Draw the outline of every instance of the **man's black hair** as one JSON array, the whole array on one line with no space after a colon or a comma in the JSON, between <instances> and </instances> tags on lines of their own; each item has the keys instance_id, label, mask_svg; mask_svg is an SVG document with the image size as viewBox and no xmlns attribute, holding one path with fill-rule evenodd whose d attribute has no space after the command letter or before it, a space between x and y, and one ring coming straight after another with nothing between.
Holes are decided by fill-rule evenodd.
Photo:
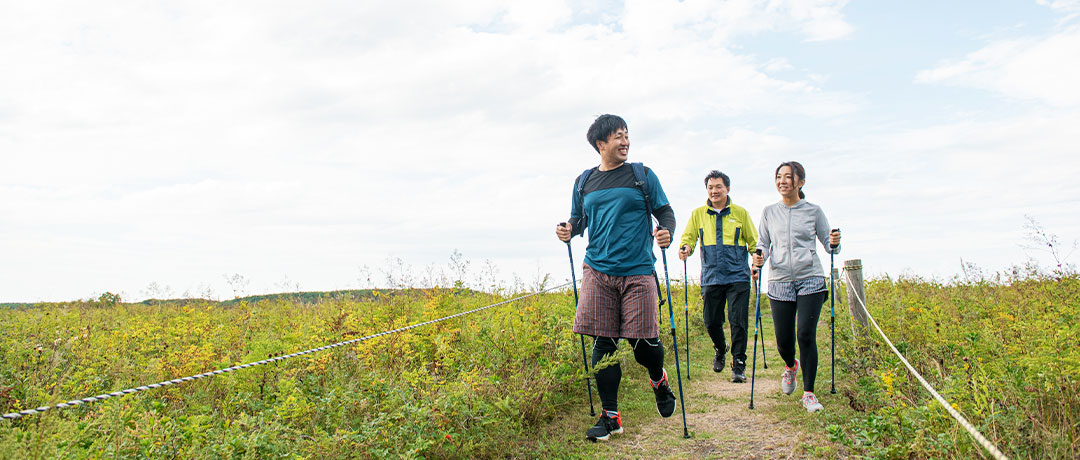
<instances>
[{"instance_id":1,"label":"man's black hair","mask_svg":"<svg viewBox=\"0 0 1080 460\"><path fill-rule=\"evenodd\" d=\"M724 182L725 188L730 188L730 181L729 177L725 174L717 170L711 170L705 178L704 182L707 187L709 179L720 179Z\"/></svg>"},{"instance_id":2,"label":"man's black hair","mask_svg":"<svg viewBox=\"0 0 1080 460\"><path fill-rule=\"evenodd\" d=\"M620 129L628 130L625 120L618 116L610 114L603 114L596 119L590 127L587 133L587 139L590 145L599 153L599 149L597 145L597 141L606 141L610 135Z\"/></svg>"}]
</instances>

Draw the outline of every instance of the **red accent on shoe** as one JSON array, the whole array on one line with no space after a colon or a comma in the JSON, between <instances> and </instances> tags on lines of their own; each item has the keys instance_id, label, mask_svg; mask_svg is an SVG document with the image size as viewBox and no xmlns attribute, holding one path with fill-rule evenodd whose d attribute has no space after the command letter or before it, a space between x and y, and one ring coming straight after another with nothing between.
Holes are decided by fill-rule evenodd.
<instances>
[{"instance_id":1,"label":"red accent on shoe","mask_svg":"<svg viewBox=\"0 0 1080 460\"><path fill-rule=\"evenodd\" d=\"M664 368L663 372L663 376L661 380L657 382L653 382L650 378L650 384L653 389L657 388L662 384L666 384L668 379L666 371Z\"/></svg>"}]
</instances>

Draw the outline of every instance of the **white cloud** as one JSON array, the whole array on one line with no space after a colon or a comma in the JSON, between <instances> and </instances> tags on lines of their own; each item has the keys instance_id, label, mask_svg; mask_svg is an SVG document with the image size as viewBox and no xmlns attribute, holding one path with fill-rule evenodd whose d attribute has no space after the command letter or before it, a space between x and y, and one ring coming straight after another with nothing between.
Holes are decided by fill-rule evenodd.
<instances>
[{"instance_id":1,"label":"white cloud","mask_svg":"<svg viewBox=\"0 0 1080 460\"><path fill-rule=\"evenodd\" d=\"M1080 183L1069 178L1080 176L1072 127L1080 124L1080 114L1067 111L1016 114L993 121L971 120L898 130L892 128L864 129L824 142L812 142L769 130L754 130L740 127L679 130L680 135L654 142L633 144L630 155L648 155L648 163L658 172L682 226L687 213L705 199L701 179L709 169L721 169L732 177L732 199L749 210L755 223L763 207L778 200L770 176L779 162L795 159L807 166L807 199L822 205L832 224L845 230L845 249L837 261L861 257L869 275L916 273L947 278L959 271L961 258L994 271L1026 260L1022 248L1024 215L1035 215L1049 229L1070 240L1077 237L1071 229L1080 228L1080 217L1070 210L1080 209ZM691 275L700 270L696 259L688 262Z\"/></svg>"},{"instance_id":2,"label":"white cloud","mask_svg":"<svg viewBox=\"0 0 1080 460\"><path fill-rule=\"evenodd\" d=\"M866 265L878 273L896 274L909 267L919 267L924 274L931 270L942 277L957 272L960 257L995 270L1025 260L1020 247L1025 213L1040 216L1048 228L1064 231L1080 226L1080 221L1071 210L1080 208L1080 183L1065 178L1080 176L1080 163L1075 161L1078 152L1070 132L1080 119L1076 113L1049 112L1041 115L1019 115L997 121L981 122L969 121L888 133L875 133L833 146L826 156L834 166L818 173L814 183L829 185L812 197L831 204L829 218L843 223L847 235L853 237L847 251L874 261ZM813 161L821 168L821 159Z\"/></svg>"},{"instance_id":3,"label":"white cloud","mask_svg":"<svg viewBox=\"0 0 1080 460\"><path fill-rule=\"evenodd\" d=\"M596 159L583 140L586 125L600 112L623 113L634 125L636 155L677 177L699 173L667 161L703 145L718 152L784 151L791 142L776 134L735 127L711 135L678 129L690 122L778 112L818 118L853 113L860 102L849 94L826 90L809 76L788 70L781 79L769 75L781 61L764 64L730 49L732 36L787 30L807 40L838 39L851 31L840 12L845 2L739 2L632 2L600 12L573 3L504 6L503 2L308 2L302 9L289 2L262 2L257 6L202 1L168 5L128 2L101 5L37 2L5 3L0 9L0 54L5 57L0 108L0 253L4 253L2 300L71 299L110 289L136 294L153 280L179 291L221 283L222 273L240 273L264 286L287 276L311 289L339 287L355 282L355 268L397 254L418 266L443 261L455 247L476 260L490 257L510 272L527 273L547 258L552 220L565 213L570 178Z\"/></svg>"},{"instance_id":4,"label":"white cloud","mask_svg":"<svg viewBox=\"0 0 1080 460\"><path fill-rule=\"evenodd\" d=\"M847 0L822 0L800 1L776 0L765 2L750 0L735 0L723 2L704 1L662 2L639 0L628 2L625 26L628 31L643 43L650 43L659 48L674 43L681 43L692 37L707 37L711 41L722 42L734 36L772 31L792 31L801 35L808 41L821 41L847 37L854 29L845 19L841 12Z\"/></svg>"},{"instance_id":5,"label":"white cloud","mask_svg":"<svg viewBox=\"0 0 1080 460\"><path fill-rule=\"evenodd\" d=\"M1037 101L1056 107L1074 107L1080 104L1080 87L1076 84L1080 77L1080 26L1067 26L1047 37L1029 37L995 41L959 60L947 61L932 69L920 71L914 79L918 83L972 87L996 92L1011 98L1024 101Z\"/></svg>"},{"instance_id":6,"label":"white cloud","mask_svg":"<svg viewBox=\"0 0 1080 460\"><path fill-rule=\"evenodd\" d=\"M790 6L792 19L802 25L802 30L809 41L821 41L842 38L850 35L853 31L853 27L843 19L840 9L848 2L844 1L826 1L792 2Z\"/></svg>"},{"instance_id":7,"label":"white cloud","mask_svg":"<svg viewBox=\"0 0 1080 460\"><path fill-rule=\"evenodd\" d=\"M1036 3L1040 5L1047 6L1056 11L1067 13L1073 13L1080 12L1080 0L1036 0Z\"/></svg>"},{"instance_id":8,"label":"white cloud","mask_svg":"<svg viewBox=\"0 0 1080 460\"><path fill-rule=\"evenodd\" d=\"M791 70L794 68L789 61L785 58L774 58L767 61L762 67L762 69L768 72L778 72L782 71Z\"/></svg>"},{"instance_id":9,"label":"white cloud","mask_svg":"<svg viewBox=\"0 0 1080 460\"><path fill-rule=\"evenodd\" d=\"M539 33L546 32L565 24L571 19L572 11L566 3L561 1L552 1L550 2L513 2L507 6L506 19L516 26L518 30L528 35L535 35Z\"/></svg>"}]
</instances>

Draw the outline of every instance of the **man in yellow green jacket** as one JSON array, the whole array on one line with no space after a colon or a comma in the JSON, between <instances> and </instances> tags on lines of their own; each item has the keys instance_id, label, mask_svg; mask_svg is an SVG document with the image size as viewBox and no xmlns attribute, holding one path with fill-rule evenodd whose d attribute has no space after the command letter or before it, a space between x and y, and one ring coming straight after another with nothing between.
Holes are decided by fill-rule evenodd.
<instances>
[{"instance_id":1,"label":"man in yellow green jacket","mask_svg":"<svg viewBox=\"0 0 1080 460\"><path fill-rule=\"evenodd\" d=\"M706 205L694 210L682 236L679 258L684 261L695 252L695 247L700 244L701 270L701 293L703 300L703 317L706 328L714 344L715 354L713 362L713 371L719 373L724 369L727 349L724 331L724 311L726 302L731 330L732 382L746 382L745 369L751 273L748 256L756 249L757 237L754 224L745 209L733 204L729 195L730 179L725 173L713 170L706 176L705 181L708 197Z\"/></svg>"}]
</instances>

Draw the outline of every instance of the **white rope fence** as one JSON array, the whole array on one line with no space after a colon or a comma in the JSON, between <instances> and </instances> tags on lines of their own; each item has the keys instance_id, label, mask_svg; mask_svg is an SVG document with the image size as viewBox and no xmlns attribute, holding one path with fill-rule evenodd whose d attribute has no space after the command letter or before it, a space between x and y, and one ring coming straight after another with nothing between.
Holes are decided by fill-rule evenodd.
<instances>
[{"instance_id":1,"label":"white rope fence","mask_svg":"<svg viewBox=\"0 0 1080 460\"><path fill-rule=\"evenodd\" d=\"M183 383L283 360L360 342L420 327L475 313L566 287L572 284L568 282L563 284L529 294L471 310L436 319L333 344L254 362L239 365L195 375L160 382L156 383L69 401L50 406L43 406L22 411L3 414L0 418L10 420L45 412L54 409L63 409L112 398Z\"/></svg>"},{"instance_id":2,"label":"white rope fence","mask_svg":"<svg viewBox=\"0 0 1080 460\"><path fill-rule=\"evenodd\" d=\"M901 361L923 386L973 438L979 444L994 458L1000 460L1009 460L993 443L986 438L924 379L898 350L878 325L874 317L870 314L865 302L858 294L857 289L854 296L860 303L870 322Z\"/></svg>"}]
</instances>

